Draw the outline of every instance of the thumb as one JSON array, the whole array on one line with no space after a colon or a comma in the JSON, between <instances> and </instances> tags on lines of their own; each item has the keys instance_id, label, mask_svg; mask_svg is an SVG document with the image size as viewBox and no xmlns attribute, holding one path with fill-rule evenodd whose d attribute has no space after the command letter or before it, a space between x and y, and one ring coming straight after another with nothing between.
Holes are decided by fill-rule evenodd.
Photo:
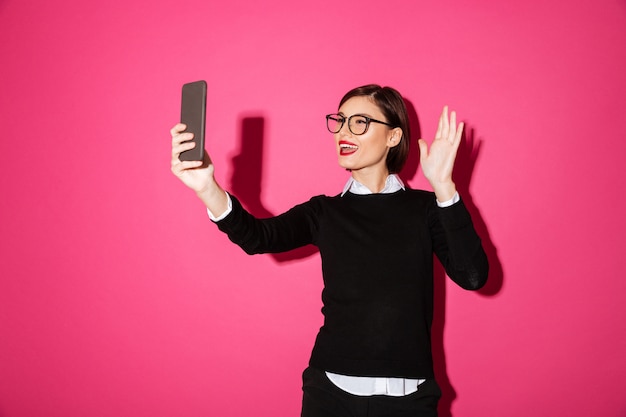
<instances>
[{"instance_id":1,"label":"thumb","mask_svg":"<svg viewBox=\"0 0 626 417\"><path fill-rule=\"evenodd\" d=\"M426 157L428 153L428 146L425 140L421 139L419 139L418 142L418 144L420 152L420 159L421 159Z\"/></svg>"}]
</instances>

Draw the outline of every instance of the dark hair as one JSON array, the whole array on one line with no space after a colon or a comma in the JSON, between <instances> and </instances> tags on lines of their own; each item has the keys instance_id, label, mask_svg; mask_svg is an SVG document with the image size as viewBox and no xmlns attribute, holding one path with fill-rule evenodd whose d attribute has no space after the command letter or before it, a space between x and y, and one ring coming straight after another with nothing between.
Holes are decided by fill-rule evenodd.
<instances>
[{"instance_id":1,"label":"dark hair","mask_svg":"<svg viewBox=\"0 0 626 417\"><path fill-rule=\"evenodd\" d=\"M367 85L355 88L346 93L339 103L339 108L347 101L352 98L362 96L369 97L379 108L387 120L386 121L395 127L401 128L402 134L399 144L390 149L385 162L390 173L399 173L403 167L408 157L410 146L410 126L405 103L402 97L398 91L390 87L384 87L374 84Z\"/></svg>"}]
</instances>

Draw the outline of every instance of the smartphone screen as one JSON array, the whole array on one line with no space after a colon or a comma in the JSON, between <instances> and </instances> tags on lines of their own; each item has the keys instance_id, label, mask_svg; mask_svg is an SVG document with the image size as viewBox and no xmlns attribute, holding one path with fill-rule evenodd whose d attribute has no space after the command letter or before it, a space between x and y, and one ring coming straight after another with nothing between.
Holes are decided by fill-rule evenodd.
<instances>
[{"instance_id":1,"label":"smartphone screen","mask_svg":"<svg viewBox=\"0 0 626 417\"><path fill-rule=\"evenodd\" d=\"M181 115L181 122L187 126L186 131L194 134L193 140L196 144L195 148L181 153L179 157L180 161L197 161L203 159L205 144L206 105L207 86L205 81L202 80L184 84L182 88Z\"/></svg>"}]
</instances>

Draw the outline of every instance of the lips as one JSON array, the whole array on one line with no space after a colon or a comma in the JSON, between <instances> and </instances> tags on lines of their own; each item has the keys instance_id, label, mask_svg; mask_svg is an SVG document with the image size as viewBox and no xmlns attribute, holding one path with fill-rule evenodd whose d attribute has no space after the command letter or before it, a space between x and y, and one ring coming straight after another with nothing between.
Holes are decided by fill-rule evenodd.
<instances>
[{"instance_id":1,"label":"lips","mask_svg":"<svg viewBox=\"0 0 626 417\"><path fill-rule=\"evenodd\" d=\"M340 155L349 155L354 153L358 150L358 146L356 144L343 140L339 142L339 151Z\"/></svg>"}]
</instances>

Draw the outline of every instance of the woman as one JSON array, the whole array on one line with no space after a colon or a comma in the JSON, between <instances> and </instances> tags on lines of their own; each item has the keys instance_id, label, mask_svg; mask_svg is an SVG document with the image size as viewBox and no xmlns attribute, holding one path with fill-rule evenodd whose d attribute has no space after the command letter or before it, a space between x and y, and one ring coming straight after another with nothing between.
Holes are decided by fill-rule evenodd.
<instances>
[{"instance_id":1,"label":"woman","mask_svg":"<svg viewBox=\"0 0 626 417\"><path fill-rule=\"evenodd\" d=\"M435 192L407 189L397 175L407 159L410 141L410 129L404 101L397 91L389 87L368 85L353 89L341 99L337 113L326 116L328 128L334 135L339 165L352 173L342 193L334 197L317 196L276 217L259 220L246 212L236 198L226 193L213 178L214 168L206 152L204 161L180 162L180 153L193 147L192 134L184 132L185 126L178 123L172 130L172 171L205 202L211 218L228 237L250 254L287 251L307 244L317 245L321 256L324 285L322 296L324 321L316 339L309 365L303 375L303 396L302 417L338 416L436 416L440 390L434 379L430 339L433 305L433 252L440 259L451 279L465 289L476 290L483 286L487 279L488 262L469 215L452 182L452 171L464 124L456 122L456 114L444 107L434 141L429 148L424 140L418 140L422 170Z\"/></svg>"}]
</instances>

